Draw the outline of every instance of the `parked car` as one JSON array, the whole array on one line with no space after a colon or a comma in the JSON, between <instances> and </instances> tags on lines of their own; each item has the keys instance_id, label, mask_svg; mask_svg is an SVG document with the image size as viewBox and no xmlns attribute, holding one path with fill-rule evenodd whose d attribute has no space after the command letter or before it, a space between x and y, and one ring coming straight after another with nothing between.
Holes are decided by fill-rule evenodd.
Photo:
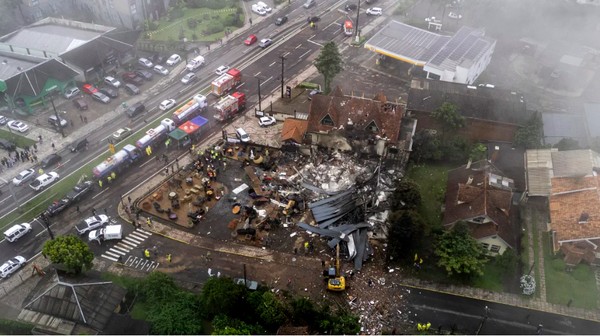
<instances>
[{"instance_id":1,"label":"parked car","mask_svg":"<svg viewBox=\"0 0 600 336\"><path fill-rule=\"evenodd\" d=\"M128 117L132 118L144 112L145 110L145 105L141 102L137 102L129 107L126 112L126 113L128 116Z\"/></svg>"},{"instance_id":2,"label":"parked car","mask_svg":"<svg viewBox=\"0 0 600 336\"><path fill-rule=\"evenodd\" d=\"M45 212L47 216L51 217L61 212L69 206L71 202L69 198L64 198L56 201L54 201L51 205L50 204Z\"/></svg>"},{"instance_id":3,"label":"parked car","mask_svg":"<svg viewBox=\"0 0 600 336\"><path fill-rule=\"evenodd\" d=\"M76 87L72 87L65 89L64 94L63 94L66 99L69 99L78 95L79 95L81 91Z\"/></svg>"},{"instance_id":4,"label":"parked car","mask_svg":"<svg viewBox=\"0 0 600 336\"><path fill-rule=\"evenodd\" d=\"M44 170L45 169L61 161L62 159L63 158L59 155L55 153L53 153L49 155L41 161L41 166Z\"/></svg>"},{"instance_id":5,"label":"parked car","mask_svg":"<svg viewBox=\"0 0 600 336\"><path fill-rule=\"evenodd\" d=\"M276 120L274 117L268 116L262 116L264 117L260 117L258 121L259 126L264 127L265 127L276 124Z\"/></svg>"},{"instance_id":6,"label":"parked car","mask_svg":"<svg viewBox=\"0 0 600 336\"><path fill-rule=\"evenodd\" d=\"M88 138L84 138L71 143L71 145L69 147L71 152L77 152L85 150L88 148L89 143L87 139Z\"/></svg>"},{"instance_id":7,"label":"parked car","mask_svg":"<svg viewBox=\"0 0 600 336\"><path fill-rule=\"evenodd\" d=\"M7 122L7 126L12 130L17 131L21 133L24 133L28 131L29 130L29 126L26 124L20 121L14 120Z\"/></svg>"},{"instance_id":8,"label":"parked car","mask_svg":"<svg viewBox=\"0 0 600 336\"><path fill-rule=\"evenodd\" d=\"M168 100L164 100L160 103L159 108L160 110L164 111L168 110L172 108L176 105L176 101L173 99L166 99Z\"/></svg>"},{"instance_id":9,"label":"parked car","mask_svg":"<svg viewBox=\"0 0 600 336\"><path fill-rule=\"evenodd\" d=\"M75 226L78 234L82 235L88 232L102 227L107 224L109 220L106 215L98 215L87 218Z\"/></svg>"},{"instance_id":10,"label":"parked car","mask_svg":"<svg viewBox=\"0 0 600 336\"><path fill-rule=\"evenodd\" d=\"M0 125L5 125L8 121L8 120L5 116L1 116L0 114Z\"/></svg>"},{"instance_id":11,"label":"parked car","mask_svg":"<svg viewBox=\"0 0 600 336\"><path fill-rule=\"evenodd\" d=\"M12 180L12 181L15 186L19 186L30 180L35 177L36 174L34 169L27 169L22 171Z\"/></svg>"},{"instance_id":12,"label":"parked car","mask_svg":"<svg viewBox=\"0 0 600 336\"><path fill-rule=\"evenodd\" d=\"M16 149L16 145L12 142L8 140L4 139L0 139L0 148L2 148L8 151L13 151Z\"/></svg>"},{"instance_id":13,"label":"parked car","mask_svg":"<svg viewBox=\"0 0 600 336\"><path fill-rule=\"evenodd\" d=\"M68 126L68 121L65 119L59 116L58 117L55 115L50 115L48 119L48 123L52 126L56 128L63 128Z\"/></svg>"},{"instance_id":14,"label":"parked car","mask_svg":"<svg viewBox=\"0 0 600 336\"><path fill-rule=\"evenodd\" d=\"M87 110L88 109L88 105L84 98L75 98L73 102L76 108L80 110L81 111Z\"/></svg>"},{"instance_id":15,"label":"parked car","mask_svg":"<svg viewBox=\"0 0 600 336\"><path fill-rule=\"evenodd\" d=\"M372 4L376 2L378 0L366 0L367 5L368 4Z\"/></svg>"},{"instance_id":16,"label":"parked car","mask_svg":"<svg viewBox=\"0 0 600 336\"><path fill-rule=\"evenodd\" d=\"M188 84L197 79L197 76L194 74L196 73L188 73L182 77L181 82L184 84Z\"/></svg>"},{"instance_id":17,"label":"parked car","mask_svg":"<svg viewBox=\"0 0 600 336\"><path fill-rule=\"evenodd\" d=\"M16 224L10 227L8 230L4 231L4 235L5 239L9 242L14 242L31 231L32 229L31 225L28 223L23 223L21 224Z\"/></svg>"},{"instance_id":18,"label":"parked car","mask_svg":"<svg viewBox=\"0 0 600 336\"><path fill-rule=\"evenodd\" d=\"M166 60L166 56L162 55L157 53L157 54L152 55L151 60L153 63L154 61L154 65L159 65L163 64Z\"/></svg>"},{"instance_id":19,"label":"parked car","mask_svg":"<svg viewBox=\"0 0 600 336\"><path fill-rule=\"evenodd\" d=\"M141 91L140 90L136 85L130 83L126 83L128 84L125 84L125 88L127 92L131 95L135 95L140 94Z\"/></svg>"},{"instance_id":20,"label":"parked car","mask_svg":"<svg viewBox=\"0 0 600 336\"><path fill-rule=\"evenodd\" d=\"M255 34L251 34L244 40L244 44L247 45L251 45L257 42L257 36Z\"/></svg>"},{"instance_id":21,"label":"parked car","mask_svg":"<svg viewBox=\"0 0 600 336\"><path fill-rule=\"evenodd\" d=\"M381 16L382 14L382 8L378 7L371 7L366 10L366 14L368 15Z\"/></svg>"},{"instance_id":22,"label":"parked car","mask_svg":"<svg viewBox=\"0 0 600 336\"><path fill-rule=\"evenodd\" d=\"M65 196L72 202L76 202L80 200L87 194L93 190L94 181L89 181L89 180L80 183L76 185L75 186L72 191L71 191Z\"/></svg>"},{"instance_id":23,"label":"parked car","mask_svg":"<svg viewBox=\"0 0 600 336\"><path fill-rule=\"evenodd\" d=\"M270 13L272 12L272 8L270 7L265 3L261 1L257 2L257 5L261 6L265 11L265 12Z\"/></svg>"},{"instance_id":24,"label":"parked car","mask_svg":"<svg viewBox=\"0 0 600 336\"><path fill-rule=\"evenodd\" d=\"M152 68L154 65L151 61L145 58L140 58L137 63L144 67L148 68Z\"/></svg>"},{"instance_id":25,"label":"parked car","mask_svg":"<svg viewBox=\"0 0 600 336\"><path fill-rule=\"evenodd\" d=\"M114 88L118 88L117 89L121 86L121 82L115 78L111 76L108 76L104 78L104 83Z\"/></svg>"},{"instance_id":26,"label":"parked car","mask_svg":"<svg viewBox=\"0 0 600 336\"><path fill-rule=\"evenodd\" d=\"M303 7L306 9L310 8L316 5L316 0L308 0L304 3Z\"/></svg>"},{"instance_id":27,"label":"parked car","mask_svg":"<svg viewBox=\"0 0 600 336\"><path fill-rule=\"evenodd\" d=\"M268 39L262 39L259 44L259 45L261 48L265 48L271 45L272 44L272 40L267 38Z\"/></svg>"},{"instance_id":28,"label":"parked car","mask_svg":"<svg viewBox=\"0 0 600 336\"><path fill-rule=\"evenodd\" d=\"M166 62L167 65L172 66L176 65L177 64L181 61L181 57L178 54L174 54L170 56Z\"/></svg>"},{"instance_id":29,"label":"parked car","mask_svg":"<svg viewBox=\"0 0 600 336\"><path fill-rule=\"evenodd\" d=\"M145 80L148 81L152 80L153 76L153 73L147 70L135 70L134 73L135 74ZM134 83L132 84L139 85L143 84L143 81L139 83L141 84Z\"/></svg>"},{"instance_id":30,"label":"parked car","mask_svg":"<svg viewBox=\"0 0 600 336\"><path fill-rule=\"evenodd\" d=\"M448 16L453 19L462 19L462 15L455 12L449 12Z\"/></svg>"},{"instance_id":31,"label":"parked car","mask_svg":"<svg viewBox=\"0 0 600 336\"><path fill-rule=\"evenodd\" d=\"M119 129L112 134L112 139L116 142L118 142L124 139L132 133L132 131L130 128L126 127Z\"/></svg>"},{"instance_id":32,"label":"parked car","mask_svg":"<svg viewBox=\"0 0 600 336\"><path fill-rule=\"evenodd\" d=\"M122 78L125 83L128 83L136 85L141 85L144 83L144 79L141 77L135 72L126 72L122 74Z\"/></svg>"},{"instance_id":33,"label":"parked car","mask_svg":"<svg viewBox=\"0 0 600 336\"><path fill-rule=\"evenodd\" d=\"M98 92L98 89L92 85L90 84L83 84L82 88L83 92L89 94L93 94L94 92Z\"/></svg>"},{"instance_id":34,"label":"parked car","mask_svg":"<svg viewBox=\"0 0 600 336\"><path fill-rule=\"evenodd\" d=\"M311 90L308 95L308 100L312 100L312 97L318 94L320 94L323 92L317 89L313 89L315 90Z\"/></svg>"},{"instance_id":35,"label":"parked car","mask_svg":"<svg viewBox=\"0 0 600 336\"><path fill-rule=\"evenodd\" d=\"M346 3L344 9L347 11L353 11L357 9L357 4L350 3Z\"/></svg>"},{"instance_id":36,"label":"parked car","mask_svg":"<svg viewBox=\"0 0 600 336\"><path fill-rule=\"evenodd\" d=\"M219 66L216 70L215 73L220 76L221 75L225 74L229 70L229 66L221 65L223 66Z\"/></svg>"},{"instance_id":37,"label":"parked car","mask_svg":"<svg viewBox=\"0 0 600 336\"><path fill-rule=\"evenodd\" d=\"M283 16L278 18L277 18L275 22L275 25L280 26L284 24L288 21L288 17L287 16Z\"/></svg>"},{"instance_id":38,"label":"parked car","mask_svg":"<svg viewBox=\"0 0 600 336\"><path fill-rule=\"evenodd\" d=\"M309 24L312 23L310 22L315 23L320 21L320 17L316 16L311 16L313 17L308 17L307 19L307 23Z\"/></svg>"},{"instance_id":39,"label":"parked car","mask_svg":"<svg viewBox=\"0 0 600 336\"><path fill-rule=\"evenodd\" d=\"M0 277L5 278L9 276L14 273L26 263L26 259L24 257L20 256L14 256L16 257L10 259L0 266Z\"/></svg>"},{"instance_id":40,"label":"parked car","mask_svg":"<svg viewBox=\"0 0 600 336\"><path fill-rule=\"evenodd\" d=\"M30 187L36 191L38 191L42 190L48 186L55 182L59 179L59 175L55 172L51 172L49 173L43 174L37 177L33 182L29 184Z\"/></svg>"},{"instance_id":41,"label":"parked car","mask_svg":"<svg viewBox=\"0 0 600 336\"><path fill-rule=\"evenodd\" d=\"M168 75L169 71L169 70L161 65L157 65L152 69L157 73L163 75Z\"/></svg>"},{"instance_id":42,"label":"parked car","mask_svg":"<svg viewBox=\"0 0 600 336\"><path fill-rule=\"evenodd\" d=\"M118 98L118 90L116 89L111 88L107 87L104 87L99 89L100 92L111 98Z\"/></svg>"},{"instance_id":43,"label":"parked car","mask_svg":"<svg viewBox=\"0 0 600 336\"><path fill-rule=\"evenodd\" d=\"M256 13L255 14L263 16L267 14L263 7L262 7L257 4L253 4L251 7L252 12Z\"/></svg>"},{"instance_id":44,"label":"parked car","mask_svg":"<svg viewBox=\"0 0 600 336\"><path fill-rule=\"evenodd\" d=\"M95 92L92 94L92 98L96 100L105 104L106 104L110 103L111 99L109 97L102 93L98 91L99 92Z\"/></svg>"}]
</instances>

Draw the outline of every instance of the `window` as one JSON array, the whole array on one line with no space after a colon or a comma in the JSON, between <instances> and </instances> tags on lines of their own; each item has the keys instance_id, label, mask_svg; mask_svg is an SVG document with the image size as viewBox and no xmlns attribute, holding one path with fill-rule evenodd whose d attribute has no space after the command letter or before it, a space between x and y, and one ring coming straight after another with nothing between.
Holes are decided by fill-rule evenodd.
<instances>
[{"instance_id":1,"label":"window","mask_svg":"<svg viewBox=\"0 0 600 336\"><path fill-rule=\"evenodd\" d=\"M487 243L481 243L481 245L485 250L489 250L489 244Z\"/></svg>"},{"instance_id":2,"label":"window","mask_svg":"<svg viewBox=\"0 0 600 336\"><path fill-rule=\"evenodd\" d=\"M378 133L379 131L378 127L377 126L374 121L370 121L372 122L368 124L366 128L367 131L370 131L374 133Z\"/></svg>"},{"instance_id":3,"label":"window","mask_svg":"<svg viewBox=\"0 0 600 336\"><path fill-rule=\"evenodd\" d=\"M321 121L322 126L323 125L330 126L334 126L334 123L332 119L328 113Z\"/></svg>"},{"instance_id":4,"label":"window","mask_svg":"<svg viewBox=\"0 0 600 336\"><path fill-rule=\"evenodd\" d=\"M497 245L492 245L490 251L494 253L498 253L499 252L501 247Z\"/></svg>"}]
</instances>

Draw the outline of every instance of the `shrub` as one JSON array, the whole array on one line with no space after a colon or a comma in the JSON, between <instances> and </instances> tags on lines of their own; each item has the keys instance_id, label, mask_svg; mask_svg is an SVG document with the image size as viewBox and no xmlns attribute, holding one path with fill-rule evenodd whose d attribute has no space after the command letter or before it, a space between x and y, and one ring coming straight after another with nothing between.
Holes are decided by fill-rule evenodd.
<instances>
[{"instance_id":1,"label":"shrub","mask_svg":"<svg viewBox=\"0 0 600 336\"><path fill-rule=\"evenodd\" d=\"M192 40L196 41L197 39L198 41L198 37L196 33L192 33Z\"/></svg>"},{"instance_id":2,"label":"shrub","mask_svg":"<svg viewBox=\"0 0 600 336\"><path fill-rule=\"evenodd\" d=\"M34 325L17 321L2 319L0 319L0 334L5 335L31 335Z\"/></svg>"},{"instance_id":3,"label":"shrub","mask_svg":"<svg viewBox=\"0 0 600 336\"><path fill-rule=\"evenodd\" d=\"M174 9L173 7L169 14L169 20L172 21L173 21L184 16L184 12L183 8L175 7Z\"/></svg>"},{"instance_id":4,"label":"shrub","mask_svg":"<svg viewBox=\"0 0 600 336\"><path fill-rule=\"evenodd\" d=\"M196 19L192 18L188 18L187 20L187 24L190 29L194 29L196 28L198 23Z\"/></svg>"},{"instance_id":5,"label":"shrub","mask_svg":"<svg viewBox=\"0 0 600 336\"><path fill-rule=\"evenodd\" d=\"M203 32L207 35L215 34L224 30L224 26L223 23L216 21L213 21L209 22L207 27Z\"/></svg>"}]
</instances>

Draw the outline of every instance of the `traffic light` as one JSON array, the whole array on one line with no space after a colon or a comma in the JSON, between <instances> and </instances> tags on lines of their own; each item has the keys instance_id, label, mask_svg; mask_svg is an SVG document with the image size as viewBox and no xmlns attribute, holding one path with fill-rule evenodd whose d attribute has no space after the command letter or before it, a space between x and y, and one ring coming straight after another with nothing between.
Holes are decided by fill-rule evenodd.
<instances>
[{"instance_id":1,"label":"traffic light","mask_svg":"<svg viewBox=\"0 0 600 336\"><path fill-rule=\"evenodd\" d=\"M291 86L286 86L286 94L289 99L291 96L292 89Z\"/></svg>"}]
</instances>

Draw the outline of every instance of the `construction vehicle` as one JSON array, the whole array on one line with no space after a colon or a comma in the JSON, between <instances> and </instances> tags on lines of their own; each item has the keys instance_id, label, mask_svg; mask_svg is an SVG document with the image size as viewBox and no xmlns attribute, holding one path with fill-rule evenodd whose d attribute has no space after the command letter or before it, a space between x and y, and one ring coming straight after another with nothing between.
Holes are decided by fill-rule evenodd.
<instances>
[{"instance_id":1,"label":"construction vehicle","mask_svg":"<svg viewBox=\"0 0 600 336\"><path fill-rule=\"evenodd\" d=\"M339 243L336 246L336 260L335 267L331 267L329 270L329 277L327 287L328 290L333 291L345 291L345 278L341 275L340 268L339 247Z\"/></svg>"},{"instance_id":2,"label":"construction vehicle","mask_svg":"<svg viewBox=\"0 0 600 336\"><path fill-rule=\"evenodd\" d=\"M219 97L236 88L239 83L240 85L242 77L241 71L235 68L232 68L226 73L222 75L215 80L211 84L211 93L212 93Z\"/></svg>"},{"instance_id":3,"label":"construction vehicle","mask_svg":"<svg viewBox=\"0 0 600 336\"><path fill-rule=\"evenodd\" d=\"M246 98L244 93L238 92L234 92L234 93L225 97L214 105L214 107L217 112L214 116L214 118L220 121L224 121L230 119L245 108Z\"/></svg>"}]
</instances>

